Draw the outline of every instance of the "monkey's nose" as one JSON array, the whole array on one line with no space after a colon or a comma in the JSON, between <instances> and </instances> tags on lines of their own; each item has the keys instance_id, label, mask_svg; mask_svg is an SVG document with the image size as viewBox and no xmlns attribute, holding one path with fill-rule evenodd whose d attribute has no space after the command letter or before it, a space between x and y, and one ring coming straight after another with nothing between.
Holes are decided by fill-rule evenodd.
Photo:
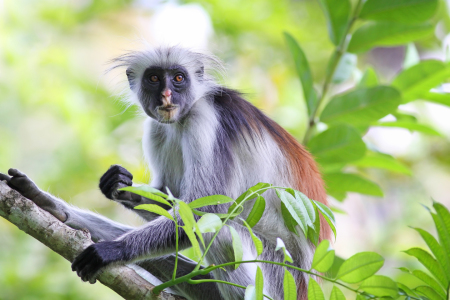
<instances>
[{"instance_id":1,"label":"monkey's nose","mask_svg":"<svg viewBox=\"0 0 450 300\"><path fill-rule=\"evenodd\" d=\"M172 95L172 91L169 89L164 89L166 90L162 91L162 96L167 98L171 96Z\"/></svg>"}]
</instances>

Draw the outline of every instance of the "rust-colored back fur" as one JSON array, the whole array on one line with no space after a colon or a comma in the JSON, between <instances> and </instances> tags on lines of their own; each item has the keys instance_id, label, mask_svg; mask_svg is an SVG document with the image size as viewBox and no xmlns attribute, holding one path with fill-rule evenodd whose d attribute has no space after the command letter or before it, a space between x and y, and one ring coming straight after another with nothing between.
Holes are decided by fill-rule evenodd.
<instances>
[{"instance_id":1,"label":"rust-colored back fur","mask_svg":"<svg viewBox=\"0 0 450 300\"><path fill-rule=\"evenodd\" d=\"M323 181L315 161L310 153L291 135L280 126L274 122L272 125L276 128L278 134L272 134L273 137L278 143L285 153L290 167L292 187L302 192L309 198L320 202L328 206L328 203ZM320 215L320 222L321 228L319 237L319 241L326 239L331 239L332 231L330 227L321 214ZM306 282L302 281L296 282L297 290L298 300L306 300L308 299Z\"/></svg>"}]
</instances>

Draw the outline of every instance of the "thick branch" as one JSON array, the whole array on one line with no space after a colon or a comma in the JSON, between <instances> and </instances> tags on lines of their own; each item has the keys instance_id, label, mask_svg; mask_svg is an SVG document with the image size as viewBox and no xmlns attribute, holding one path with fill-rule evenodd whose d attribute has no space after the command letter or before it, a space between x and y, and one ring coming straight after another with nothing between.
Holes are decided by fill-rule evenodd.
<instances>
[{"instance_id":1,"label":"thick branch","mask_svg":"<svg viewBox=\"0 0 450 300\"><path fill-rule=\"evenodd\" d=\"M32 236L71 262L84 249L93 243L89 232L82 230L75 230L62 223L49 213L41 209L30 200L22 196L16 191L12 189L4 182L0 180L0 216L17 226L19 229ZM106 267L97 279L103 284L113 290L121 296L128 300L137 299L167 299L176 300L185 298L162 292L159 297L152 296L151 292L154 286L137 274L135 270L129 267L120 265Z\"/></svg>"}]
</instances>

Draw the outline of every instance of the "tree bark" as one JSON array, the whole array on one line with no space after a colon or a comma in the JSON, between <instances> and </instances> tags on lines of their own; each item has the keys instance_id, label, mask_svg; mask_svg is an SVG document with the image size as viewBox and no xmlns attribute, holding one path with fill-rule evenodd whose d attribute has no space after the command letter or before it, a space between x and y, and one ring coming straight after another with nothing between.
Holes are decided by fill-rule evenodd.
<instances>
[{"instance_id":1,"label":"tree bark","mask_svg":"<svg viewBox=\"0 0 450 300\"><path fill-rule=\"evenodd\" d=\"M91 237L88 231L84 230L75 230L62 223L49 213L41 209L30 200L24 197L14 190L9 187L4 181L0 181L0 216L11 222L21 230L35 238L45 245L71 262L80 252L93 243ZM123 265L107 266L97 279L104 285L108 287L127 300L158 299L182 300L183 298L179 296L163 292L158 296L152 295L152 289L155 287L139 275L133 268ZM148 272L141 268L137 267L142 272Z\"/></svg>"}]
</instances>

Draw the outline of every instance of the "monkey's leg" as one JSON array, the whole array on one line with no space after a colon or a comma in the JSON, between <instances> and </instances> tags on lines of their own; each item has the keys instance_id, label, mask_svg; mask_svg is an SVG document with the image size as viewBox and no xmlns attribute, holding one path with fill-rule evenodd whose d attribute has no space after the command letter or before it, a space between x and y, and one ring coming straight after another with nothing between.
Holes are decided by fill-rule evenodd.
<instances>
[{"instance_id":1,"label":"monkey's leg","mask_svg":"<svg viewBox=\"0 0 450 300\"><path fill-rule=\"evenodd\" d=\"M159 215L143 210L134 210L134 207L143 204L155 204L160 206L167 210L170 208L170 207L153 200L128 192L118 190L118 189L132 185L133 175L124 168L118 165L112 165L100 179L99 187L104 195L108 198L121 204L127 208L132 210L146 220L150 221L158 217Z\"/></svg>"},{"instance_id":2,"label":"monkey's leg","mask_svg":"<svg viewBox=\"0 0 450 300\"><path fill-rule=\"evenodd\" d=\"M111 240L133 229L132 227L115 222L97 214L79 209L70 205L66 202L51 195L39 189L33 181L17 169L9 169L8 173L10 176L0 173L0 180L6 180L8 186L17 191L25 197L31 200L41 208L45 210L70 227L76 229L87 229L90 233L93 241L104 240Z\"/></svg>"},{"instance_id":3,"label":"monkey's leg","mask_svg":"<svg viewBox=\"0 0 450 300\"><path fill-rule=\"evenodd\" d=\"M10 169L8 172L10 176L0 173L0 180L5 180L9 186L17 191L25 197L31 200L40 207L45 210L70 227L76 229L85 229L89 230L94 241L103 240L113 240L125 233L133 229L133 228L113 221L97 214L79 209L70 205L64 201L53 196L39 189L31 179L17 169ZM163 257L137 262L137 264L149 272L163 282L170 280L174 265L176 255L172 254ZM210 283L197 285L183 284L177 286L172 289L189 299L221 299L218 290L217 285ZM178 269L177 275L181 276L186 274L193 270L196 264L191 260L179 254ZM200 277L203 279L211 279L213 275L207 275Z\"/></svg>"}]
</instances>

